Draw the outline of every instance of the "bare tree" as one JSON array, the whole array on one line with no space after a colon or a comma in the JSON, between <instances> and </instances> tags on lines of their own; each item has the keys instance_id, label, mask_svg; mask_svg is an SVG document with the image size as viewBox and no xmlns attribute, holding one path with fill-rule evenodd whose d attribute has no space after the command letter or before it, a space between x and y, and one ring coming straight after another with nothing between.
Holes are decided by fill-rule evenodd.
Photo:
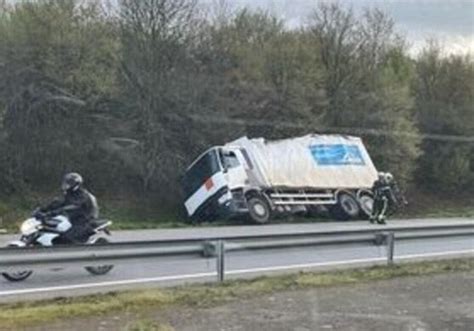
<instances>
[{"instance_id":1,"label":"bare tree","mask_svg":"<svg viewBox=\"0 0 474 331\"><path fill-rule=\"evenodd\" d=\"M323 3L311 14L309 22L309 28L319 46L320 58L326 72L326 92L330 101L328 114L332 119L332 125L340 125L345 96L343 92L347 85L352 82L356 74L355 56L361 46L361 41L357 32L357 21L351 9L346 9L335 3L329 4Z\"/></svg>"},{"instance_id":2,"label":"bare tree","mask_svg":"<svg viewBox=\"0 0 474 331\"><path fill-rule=\"evenodd\" d=\"M169 129L166 125L166 114L176 108L176 82L177 73L181 71L187 55L189 38L193 27L193 15L195 8L195 0L122 0L120 4L119 15L120 28L123 47L122 51L121 70L123 81L129 91L125 101L132 109L132 117L137 126L139 135L140 147L141 178L144 190L148 189L153 178L158 175L166 176L164 169L170 158Z\"/></svg>"},{"instance_id":3,"label":"bare tree","mask_svg":"<svg viewBox=\"0 0 474 331\"><path fill-rule=\"evenodd\" d=\"M380 65L383 65L388 53L395 48L404 48L405 44L401 37L395 33L394 26L394 22L386 13L376 8L374 9L365 9L362 19L359 22L357 32L360 46L358 57L361 61L361 65L365 70L366 73L374 72Z\"/></svg>"}]
</instances>

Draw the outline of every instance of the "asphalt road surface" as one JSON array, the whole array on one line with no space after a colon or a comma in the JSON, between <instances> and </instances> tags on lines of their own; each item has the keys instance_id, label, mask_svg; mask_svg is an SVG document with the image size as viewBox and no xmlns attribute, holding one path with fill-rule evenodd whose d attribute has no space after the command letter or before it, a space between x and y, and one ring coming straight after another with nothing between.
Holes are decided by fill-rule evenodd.
<instances>
[{"instance_id":1,"label":"asphalt road surface","mask_svg":"<svg viewBox=\"0 0 474 331\"><path fill-rule=\"evenodd\" d=\"M106 292L115 290L156 286L164 286L194 282L210 282L216 280L216 262L214 258L191 258L181 259L137 259L130 263L115 266L109 275L101 276L91 276L83 268L71 267L60 270L35 270L34 274L24 282L12 283L0 278L0 302L48 298ZM281 272L289 272L297 270L324 269L386 263L386 250L384 246L351 245L347 246L308 247L245 252L233 252L226 255L226 278L244 277ZM285 224L262 226L235 226L157 230L122 231L113 233L112 241L126 241L209 237L221 237L254 234L274 234L278 233L380 228L385 230L408 226L469 223L474 221L463 219L432 219L430 220L392 221L387 226L371 225L365 222ZM420 260L465 255L470 256L474 255L474 238L467 236L417 240L397 241L395 248L395 261ZM16 236L0 236L0 245L4 245Z\"/></svg>"}]
</instances>

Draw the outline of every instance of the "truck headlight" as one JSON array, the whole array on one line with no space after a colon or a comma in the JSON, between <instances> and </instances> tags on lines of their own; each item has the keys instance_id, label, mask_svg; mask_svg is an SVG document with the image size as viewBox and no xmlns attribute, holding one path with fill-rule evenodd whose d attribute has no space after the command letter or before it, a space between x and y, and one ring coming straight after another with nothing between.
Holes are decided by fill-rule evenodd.
<instances>
[{"instance_id":1,"label":"truck headlight","mask_svg":"<svg viewBox=\"0 0 474 331\"><path fill-rule=\"evenodd\" d=\"M230 191L225 192L222 196L218 198L218 203L222 205L223 204L232 199L232 195Z\"/></svg>"}]
</instances>

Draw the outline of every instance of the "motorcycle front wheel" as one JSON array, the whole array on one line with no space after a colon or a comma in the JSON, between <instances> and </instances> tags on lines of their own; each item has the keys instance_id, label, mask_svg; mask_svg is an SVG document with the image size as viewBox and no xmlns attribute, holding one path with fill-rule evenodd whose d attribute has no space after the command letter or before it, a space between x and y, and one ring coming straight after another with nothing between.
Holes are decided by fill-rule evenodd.
<instances>
[{"instance_id":1,"label":"motorcycle front wheel","mask_svg":"<svg viewBox=\"0 0 474 331\"><path fill-rule=\"evenodd\" d=\"M9 281L14 282L19 282L25 280L32 275L33 271L29 270L20 270L22 271L7 272L1 273L2 276ZM6 247L19 247L16 245L11 245L11 244Z\"/></svg>"},{"instance_id":2,"label":"motorcycle front wheel","mask_svg":"<svg viewBox=\"0 0 474 331\"><path fill-rule=\"evenodd\" d=\"M85 270L89 272L90 274L95 275L104 275L108 273L112 270L114 266L112 265L102 265L98 266L89 266L85 267ZM98 245L110 243L107 239L103 237L99 237L94 241L89 244L94 245Z\"/></svg>"},{"instance_id":3,"label":"motorcycle front wheel","mask_svg":"<svg viewBox=\"0 0 474 331\"><path fill-rule=\"evenodd\" d=\"M16 282L22 281L28 279L26 278L30 277L33 272L34 271L28 270L30 271L22 271L6 273L2 273L2 276L9 281Z\"/></svg>"}]
</instances>

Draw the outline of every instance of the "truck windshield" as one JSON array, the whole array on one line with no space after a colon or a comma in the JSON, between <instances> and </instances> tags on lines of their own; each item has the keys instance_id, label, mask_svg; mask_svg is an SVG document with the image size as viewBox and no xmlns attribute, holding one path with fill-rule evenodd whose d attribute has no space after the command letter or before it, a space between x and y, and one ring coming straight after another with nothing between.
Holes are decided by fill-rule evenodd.
<instances>
[{"instance_id":1,"label":"truck windshield","mask_svg":"<svg viewBox=\"0 0 474 331\"><path fill-rule=\"evenodd\" d=\"M223 165L224 169L228 169L238 167L240 164L238 159L235 153L233 152L225 152L221 154L221 162Z\"/></svg>"},{"instance_id":2,"label":"truck windshield","mask_svg":"<svg viewBox=\"0 0 474 331\"><path fill-rule=\"evenodd\" d=\"M200 158L186 173L183 180L183 187L186 199L196 192L205 182L205 181L211 177L220 170L217 153L216 150L211 150Z\"/></svg>"}]
</instances>

